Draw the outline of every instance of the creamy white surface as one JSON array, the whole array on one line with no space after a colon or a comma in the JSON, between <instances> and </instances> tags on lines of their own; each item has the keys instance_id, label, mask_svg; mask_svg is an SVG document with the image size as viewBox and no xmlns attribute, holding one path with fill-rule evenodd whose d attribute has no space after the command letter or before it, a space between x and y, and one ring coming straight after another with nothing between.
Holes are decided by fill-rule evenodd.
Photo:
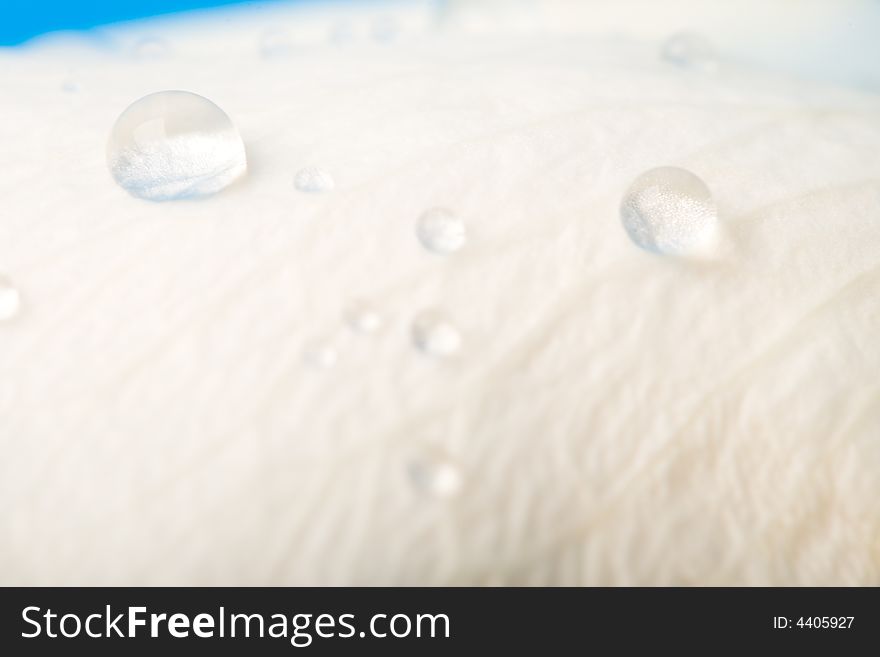
<instances>
[{"instance_id":1,"label":"creamy white surface","mask_svg":"<svg viewBox=\"0 0 880 657\"><path fill-rule=\"evenodd\" d=\"M399 15L400 36L388 44L369 41L374 14L356 14L350 44L324 43L336 19L316 10L282 13L296 45L286 57L261 57L261 34L280 20L157 22L110 30L115 46L97 49L64 42L0 53L0 271L21 290L22 313L0 329L0 584L880 584L880 97L855 65L842 74L789 77L810 70L765 57L761 69L728 61L714 76L682 71L658 59L662 35L606 27L581 3L549 2L531 23L516 18L523 9L450 6L441 18L427 5L411 6ZM185 89L208 97L230 115L247 147L248 176L209 200L155 204L133 198L112 182L103 152L112 122L132 100L161 89ZM662 164L694 170L715 193L722 235L712 257L690 260L652 256L631 244L617 214L622 193L639 173ZM468 243L444 259L425 252L414 235L415 221L430 207L447 207L467 221ZM427 359L411 345L411 322L425 308L438 308L455 320L463 343L453 359ZM413 458L438 450L459 467L456 495L428 500L411 479ZM124 49L139 33L159 33L173 46L167 59L136 61ZM365 336L347 330L345 310L361 298L382 314L382 329ZM309 165L331 169L336 187L323 195L302 194L291 181ZM339 360L327 369L305 366L302 351L315 340L330 340ZM717 5L731 29L714 37L735 44L737 8ZM767 25L794 44L812 25Z\"/></svg>"}]
</instances>

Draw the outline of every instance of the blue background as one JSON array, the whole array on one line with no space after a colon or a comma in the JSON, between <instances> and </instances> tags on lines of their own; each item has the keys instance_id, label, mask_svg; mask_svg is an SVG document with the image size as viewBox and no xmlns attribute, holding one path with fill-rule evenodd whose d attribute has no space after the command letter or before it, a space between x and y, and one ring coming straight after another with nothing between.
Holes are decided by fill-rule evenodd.
<instances>
[{"instance_id":1,"label":"blue background","mask_svg":"<svg viewBox=\"0 0 880 657\"><path fill-rule=\"evenodd\" d=\"M0 0L0 45L13 45L21 43L32 37L49 31L85 29L102 24L185 10L236 4L251 5L265 5L277 0L264 0L260 2L243 2L239 0L10 0Z\"/></svg>"}]
</instances>

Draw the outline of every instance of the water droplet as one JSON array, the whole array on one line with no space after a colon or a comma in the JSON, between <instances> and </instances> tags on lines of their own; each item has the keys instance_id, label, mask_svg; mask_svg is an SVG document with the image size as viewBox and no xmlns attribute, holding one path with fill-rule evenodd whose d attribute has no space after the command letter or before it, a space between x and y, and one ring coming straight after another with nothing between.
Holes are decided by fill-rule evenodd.
<instances>
[{"instance_id":1,"label":"water droplet","mask_svg":"<svg viewBox=\"0 0 880 657\"><path fill-rule=\"evenodd\" d=\"M21 296L19 291L8 278L0 275L0 323L11 320L18 315L21 307Z\"/></svg>"},{"instance_id":2,"label":"water droplet","mask_svg":"<svg viewBox=\"0 0 880 657\"><path fill-rule=\"evenodd\" d=\"M416 458L409 464L408 471L411 482L420 493L436 497L447 498L456 494L461 490L463 482L463 475L458 465L445 455L437 453L423 454Z\"/></svg>"},{"instance_id":3,"label":"water droplet","mask_svg":"<svg viewBox=\"0 0 880 657\"><path fill-rule=\"evenodd\" d=\"M297 172L294 181L295 187L302 192L313 193L322 193L331 191L335 185L334 180L330 174L324 170L317 167L310 166L304 168Z\"/></svg>"},{"instance_id":4,"label":"water droplet","mask_svg":"<svg viewBox=\"0 0 880 657\"><path fill-rule=\"evenodd\" d=\"M418 314L412 323L411 334L413 342L418 349L427 355L441 358L453 356L460 350L462 342L461 334L455 324L439 311L429 310Z\"/></svg>"},{"instance_id":5,"label":"water droplet","mask_svg":"<svg viewBox=\"0 0 880 657\"><path fill-rule=\"evenodd\" d=\"M639 246L649 251L666 254L674 254L694 250L709 243L717 227L717 217L716 208L709 189L701 179L689 171L675 167L659 167L641 174L631 185L624 196L621 206L621 216L624 227L632 240Z\"/></svg>"},{"instance_id":6,"label":"water droplet","mask_svg":"<svg viewBox=\"0 0 880 657\"><path fill-rule=\"evenodd\" d=\"M280 29L269 29L264 32L260 39L260 53L263 58L270 58L287 56L293 51L293 43L290 35L286 30Z\"/></svg>"},{"instance_id":7,"label":"water droplet","mask_svg":"<svg viewBox=\"0 0 880 657\"><path fill-rule=\"evenodd\" d=\"M331 43L337 46L343 46L348 45L354 41L355 35L353 24L349 20L341 19L332 25L329 32L329 39Z\"/></svg>"},{"instance_id":8,"label":"water droplet","mask_svg":"<svg viewBox=\"0 0 880 657\"><path fill-rule=\"evenodd\" d=\"M79 85L76 81L70 80L65 80L62 84L62 90L66 93L77 93L80 89Z\"/></svg>"},{"instance_id":9,"label":"water droplet","mask_svg":"<svg viewBox=\"0 0 880 657\"><path fill-rule=\"evenodd\" d=\"M149 36L143 38L136 42L132 50L132 53L135 59L146 61L163 59L169 57L171 53L171 49L166 41L158 37L153 36Z\"/></svg>"},{"instance_id":10,"label":"water droplet","mask_svg":"<svg viewBox=\"0 0 880 657\"><path fill-rule=\"evenodd\" d=\"M671 36L664 44L661 51L661 55L666 61L681 67L706 71L716 70L718 62L715 51L711 43L703 37L697 34L684 32Z\"/></svg>"},{"instance_id":11,"label":"water droplet","mask_svg":"<svg viewBox=\"0 0 880 657\"><path fill-rule=\"evenodd\" d=\"M108 166L116 182L134 196L154 201L204 197L222 190L244 174L247 168L245 148L238 131L223 110L206 98L186 91L164 91L149 95L134 102L119 116L112 130L107 149Z\"/></svg>"},{"instance_id":12,"label":"water droplet","mask_svg":"<svg viewBox=\"0 0 880 657\"><path fill-rule=\"evenodd\" d=\"M345 320L348 326L354 331L361 334L368 334L376 332L381 328L383 321L379 312L366 302L358 300L351 303L345 312Z\"/></svg>"},{"instance_id":13,"label":"water droplet","mask_svg":"<svg viewBox=\"0 0 880 657\"><path fill-rule=\"evenodd\" d=\"M319 369L328 369L334 366L337 362L338 356L336 349L330 342L323 340L312 340L305 345L303 353L303 358L306 364Z\"/></svg>"},{"instance_id":14,"label":"water droplet","mask_svg":"<svg viewBox=\"0 0 880 657\"><path fill-rule=\"evenodd\" d=\"M444 208L434 208L422 214L417 223L416 232L418 239L426 249L436 254L445 255L458 251L466 242L466 228L461 219L452 212Z\"/></svg>"}]
</instances>

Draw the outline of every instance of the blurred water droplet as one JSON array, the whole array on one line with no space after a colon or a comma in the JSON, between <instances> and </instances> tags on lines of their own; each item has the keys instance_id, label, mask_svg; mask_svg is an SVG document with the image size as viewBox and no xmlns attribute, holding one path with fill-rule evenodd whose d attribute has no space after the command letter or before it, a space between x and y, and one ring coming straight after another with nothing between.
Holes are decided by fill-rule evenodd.
<instances>
[{"instance_id":1,"label":"blurred water droplet","mask_svg":"<svg viewBox=\"0 0 880 657\"><path fill-rule=\"evenodd\" d=\"M168 58L171 54L171 49L168 43L164 39L153 36L150 36L139 39L133 46L132 53L135 59L145 61L158 60Z\"/></svg>"},{"instance_id":2,"label":"blurred water droplet","mask_svg":"<svg viewBox=\"0 0 880 657\"><path fill-rule=\"evenodd\" d=\"M717 56L711 43L701 35L686 32L673 35L663 45L661 55L666 61L684 68L703 70L708 72L716 69L718 64Z\"/></svg>"},{"instance_id":3,"label":"blurred water droplet","mask_svg":"<svg viewBox=\"0 0 880 657\"><path fill-rule=\"evenodd\" d=\"M293 42L290 34L285 30L278 28L267 29L261 36L260 41L260 53L263 58L267 58L283 57L289 55L293 50Z\"/></svg>"},{"instance_id":4,"label":"blurred water droplet","mask_svg":"<svg viewBox=\"0 0 880 657\"><path fill-rule=\"evenodd\" d=\"M383 322L381 316L378 311L369 304L363 301L358 300L351 303L345 311L345 320L348 326L354 331L361 334L367 334L377 332L381 327Z\"/></svg>"},{"instance_id":5,"label":"blurred water droplet","mask_svg":"<svg viewBox=\"0 0 880 657\"><path fill-rule=\"evenodd\" d=\"M623 197L621 208L622 222L631 239L639 246L649 251L666 254L683 253L709 244L717 227L717 212L710 190L701 179L689 171L675 167L659 167L641 174L631 185Z\"/></svg>"},{"instance_id":6,"label":"blurred water droplet","mask_svg":"<svg viewBox=\"0 0 880 657\"><path fill-rule=\"evenodd\" d=\"M11 280L3 276L0 276L0 323L11 320L18 315L21 307L21 296L19 291L13 284Z\"/></svg>"},{"instance_id":7,"label":"blurred water droplet","mask_svg":"<svg viewBox=\"0 0 880 657\"><path fill-rule=\"evenodd\" d=\"M440 358L451 357L461 349L462 340L461 333L452 321L445 316L442 312L434 310L427 310L417 315L413 321L411 329L411 335L414 345L422 352L427 355Z\"/></svg>"},{"instance_id":8,"label":"blurred water droplet","mask_svg":"<svg viewBox=\"0 0 880 657\"><path fill-rule=\"evenodd\" d=\"M460 218L450 211L444 208L434 208L424 213L419 219L416 226L416 233L419 240L425 248L435 254L446 255L456 252L465 244L467 238L465 225Z\"/></svg>"},{"instance_id":9,"label":"blurred water droplet","mask_svg":"<svg viewBox=\"0 0 880 657\"><path fill-rule=\"evenodd\" d=\"M426 453L412 460L408 467L408 474L413 485L420 493L434 497L447 498L456 494L461 490L463 482L463 475L458 465L445 455L437 453Z\"/></svg>"},{"instance_id":10,"label":"blurred water droplet","mask_svg":"<svg viewBox=\"0 0 880 657\"><path fill-rule=\"evenodd\" d=\"M399 35L400 29L398 24L394 17L385 15L377 18L371 26L371 34L374 40L379 43L387 44L395 40Z\"/></svg>"},{"instance_id":11,"label":"blurred water droplet","mask_svg":"<svg viewBox=\"0 0 880 657\"><path fill-rule=\"evenodd\" d=\"M331 25L329 32L329 41L336 46L343 46L351 44L355 38L355 33L353 24L349 20L341 19Z\"/></svg>"},{"instance_id":12,"label":"blurred water droplet","mask_svg":"<svg viewBox=\"0 0 880 657\"><path fill-rule=\"evenodd\" d=\"M134 196L155 201L209 196L225 188L245 173L247 168L245 148L238 131L223 110L204 97L186 91L164 91L149 95L134 102L119 116L112 130L107 149L108 166L116 182Z\"/></svg>"},{"instance_id":13,"label":"blurred water droplet","mask_svg":"<svg viewBox=\"0 0 880 657\"><path fill-rule=\"evenodd\" d=\"M336 349L330 342L323 340L313 340L305 344L303 352L303 358L305 363L310 366L320 369L328 369L334 366L339 358Z\"/></svg>"},{"instance_id":14,"label":"blurred water droplet","mask_svg":"<svg viewBox=\"0 0 880 657\"><path fill-rule=\"evenodd\" d=\"M297 172L294 181L295 187L300 191L310 193L322 193L331 191L335 186L334 178L326 171L317 167L310 166L304 168Z\"/></svg>"},{"instance_id":15,"label":"blurred water droplet","mask_svg":"<svg viewBox=\"0 0 880 657\"><path fill-rule=\"evenodd\" d=\"M62 90L66 93L76 93L80 90L80 86L76 81L70 80L65 80L62 84Z\"/></svg>"}]
</instances>

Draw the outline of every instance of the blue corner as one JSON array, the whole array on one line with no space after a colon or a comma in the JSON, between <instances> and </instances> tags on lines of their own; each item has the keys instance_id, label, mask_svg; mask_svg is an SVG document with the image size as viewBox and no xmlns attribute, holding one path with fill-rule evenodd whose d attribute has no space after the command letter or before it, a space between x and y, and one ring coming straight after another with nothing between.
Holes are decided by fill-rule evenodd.
<instances>
[{"instance_id":1,"label":"blue corner","mask_svg":"<svg viewBox=\"0 0 880 657\"><path fill-rule=\"evenodd\" d=\"M43 33L61 30L82 30L109 23L190 10L236 4L260 6L270 4L273 0L258 2L244 2L240 0L9 0L0 0L0 46L17 45Z\"/></svg>"}]
</instances>

